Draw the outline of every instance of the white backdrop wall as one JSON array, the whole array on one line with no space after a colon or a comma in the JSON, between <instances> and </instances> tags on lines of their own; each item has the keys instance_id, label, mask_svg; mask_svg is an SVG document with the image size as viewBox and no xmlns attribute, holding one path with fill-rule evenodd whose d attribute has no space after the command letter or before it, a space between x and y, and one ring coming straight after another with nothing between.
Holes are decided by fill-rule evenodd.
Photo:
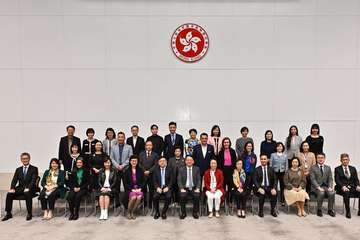
<instances>
[{"instance_id":1,"label":"white backdrop wall","mask_svg":"<svg viewBox=\"0 0 360 240\"><path fill-rule=\"evenodd\" d=\"M179 132L186 136L189 128L195 127L200 132L209 130L213 124L220 124L223 134L235 140L241 127L247 125L250 129L250 135L255 138L257 151L266 129L273 129L275 140L284 141L290 124L297 124L304 139L308 135L310 126L314 122L320 123L322 134L325 138L325 151L332 166L336 165L341 152L349 152L354 162L360 169L360 114L359 97L360 83L360 0L352 0L162 0L0 0L0 151L0 172L11 172L18 165L19 155L23 150L32 153L33 163L42 169L46 167L50 158L57 155L59 137L64 136L66 124L74 124L77 128L77 135L84 139L86 127L94 127L98 138L103 139L105 129L110 126L128 133L131 124L139 124L141 136L148 136L150 123L159 123L161 135L167 134L167 123L171 120L178 121ZM176 59L170 48L170 36L177 27L186 22L196 22L206 29L210 38L210 49L205 58L194 64L186 64Z\"/></svg>"}]
</instances>

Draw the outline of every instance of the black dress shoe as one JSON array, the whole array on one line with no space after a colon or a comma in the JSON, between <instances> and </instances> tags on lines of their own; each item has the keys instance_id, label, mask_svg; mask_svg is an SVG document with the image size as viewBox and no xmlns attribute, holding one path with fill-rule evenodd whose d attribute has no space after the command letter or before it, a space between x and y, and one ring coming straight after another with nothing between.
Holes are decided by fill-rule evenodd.
<instances>
[{"instance_id":1,"label":"black dress shoe","mask_svg":"<svg viewBox=\"0 0 360 240\"><path fill-rule=\"evenodd\" d=\"M348 212L346 212L346 218L351 219L351 215L350 211Z\"/></svg>"},{"instance_id":2,"label":"black dress shoe","mask_svg":"<svg viewBox=\"0 0 360 240\"><path fill-rule=\"evenodd\" d=\"M180 218L181 219L185 219L186 218L186 214L185 213L181 213Z\"/></svg>"},{"instance_id":3,"label":"black dress shoe","mask_svg":"<svg viewBox=\"0 0 360 240\"><path fill-rule=\"evenodd\" d=\"M199 214L197 213L193 213L194 220L195 219L199 219Z\"/></svg>"},{"instance_id":4,"label":"black dress shoe","mask_svg":"<svg viewBox=\"0 0 360 240\"><path fill-rule=\"evenodd\" d=\"M6 214L2 220L2 221L6 221L12 218L12 214Z\"/></svg>"},{"instance_id":5,"label":"black dress shoe","mask_svg":"<svg viewBox=\"0 0 360 240\"><path fill-rule=\"evenodd\" d=\"M329 210L328 213L331 217L335 217L336 215L334 211L333 210Z\"/></svg>"},{"instance_id":6,"label":"black dress shoe","mask_svg":"<svg viewBox=\"0 0 360 240\"><path fill-rule=\"evenodd\" d=\"M162 213L161 218L165 220L166 218L167 220L167 214L166 213Z\"/></svg>"},{"instance_id":7,"label":"black dress shoe","mask_svg":"<svg viewBox=\"0 0 360 240\"><path fill-rule=\"evenodd\" d=\"M30 221L32 218L32 214L27 214L26 221Z\"/></svg>"},{"instance_id":8,"label":"black dress shoe","mask_svg":"<svg viewBox=\"0 0 360 240\"><path fill-rule=\"evenodd\" d=\"M323 215L322 210L317 210L317 216L319 217L323 217Z\"/></svg>"},{"instance_id":9,"label":"black dress shoe","mask_svg":"<svg viewBox=\"0 0 360 240\"><path fill-rule=\"evenodd\" d=\"M74 216L72 220L78 220L79 216L79 214L74 214Z\"/></svg>"},{"instance_id":10,"label":"black dress shoe","mask_svg":"<svg viewBox=\"0 0 360 240\"><path fill-rule=\"evenodd\" d=\"M277 217L278 216L276 212L277 211L272 211L271 214L273 217Z\"/></svg>"},{"instance_id":11,"label":"black dress shoe","mask_svg":"<svg viewBox=\"0 0 360 240\"><path fill-rule=\"evenodd\" d=\"M158 219L160 217L160 213L158 212L156 212L154 216L154 219Z\"/></svg>"},{"instance_id":12,"label":"black dress shoe","mask_svg":"<svg viewBox=\"0 0 360 240\"><path fill-rule=\"evenodd\" d=\"M264 217L264 213L261 211L259 211L258 216L262 218Z\"/></svg>"},{"instance_id":13,"label":"black dress shoe","mask_svg":"<svg viewBox=\"0 0 360 240\"><path fill-rule=\"evenodd\" d=\"M360 215L360 209L357 214L359 217Z\"/></svg>"},{"instance_id":14,"label":"black dress shoe","mask_svg":"<svg viewBox=\"0 0 360 240\"><path fill-rule=\"evenodd\" d=\"M74 214L70 214L69 219L69 220L73 220L74 218Z\"/></svg>"}]
</instances>

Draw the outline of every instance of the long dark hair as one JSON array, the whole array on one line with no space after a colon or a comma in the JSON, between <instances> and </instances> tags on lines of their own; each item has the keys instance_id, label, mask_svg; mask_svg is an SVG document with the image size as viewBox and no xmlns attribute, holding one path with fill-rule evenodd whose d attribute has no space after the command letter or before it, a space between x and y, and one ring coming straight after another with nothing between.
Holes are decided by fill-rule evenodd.
<instances>
[{"instance_id":1,"label":"long dark hair","mask_svg":"<svg viewBox=\"0 0 360 240\"><path fill-rule=\"evenodd\" d=\"M106 129L105 134L106 139L109 139L107 135L108 132L112 132L113 134L113 139L117 138L116 137L116 134L113 128L110 127Z\"/></svg>"},{"instance_id":2,"label":"long dark hair","mask_svg":"<svg viewBox=\"0 0 360 240\"><path fill-rule=\"evenodd\" d=\"M318 131L318 135L320 135L320 128L319 124L315 123L313 124L312 125L310 131L310 136L312 134L312 130L315 129L319 130Z\"/></svg>"},{"instance_id":3,"label":"long dark hair","mask_svg":"<svg viewBox=\"0 0 360 240\"><path fill-rule=\"evenodd\" d=\"M274 142L273 138L273 134L272 130L266 130L264 137L265 137L265 141L267 141L266 135L269 133L271 133L272 136L271 141Z\"/></svg>"},{"instance_id":4,"label":"long dark hair","mask_svg":"<svg viewBox=\"0 0 360 240\"><path fill-rule=\"evenodd\" d=\"M224 137L222 141L222 145L221 150L224 151L225 150L224 145L224 141L227 140L229 141L229 150L231 147L231 143L232 145L230 138L228 137Z\"/></svg>"},{"instance_id":5,"label":"long dark hair","mask_svg":"<svg viewBox=\"0 0 360 240\"><path fill-rule=\"evenodd\" d=\"M292 135L291 134L291 129L294 128L296 129L296 136L298 136L298 129L296 125L292 125L291 127L290 125L288 137L286 139L286 148L288 149L290 148Z\"/></svg>"},{"instance_id":6,"label":"long dark hair","mask_svg":"<svg viewBox=\"0 0 360 240\"><path fill-rule=\"evenodd\" d=\"M251 144L252 148L252 150L251 154L255 153L254 152L254 145L252 141L247 141L244 146L243 153L243 157L245 157L249 154L248 153L246 149L246 148L248 144Z\"/></svg>"},{"instance_id":7,"label":"long dark hair","mask_svg":"<svg viewBox=\"0 0 360 240\"><path fill-rule=\"evenodd\" d=\"M218 137L222 136L221 135L221 131L219 125L214 125L211 129L211 135L213 138L214 134L215 133L213 133L216 128L218 128L219 132L219 136Z\"/></svg>"},{"instance_id":8,"label":"long dark hair","mask_svg":"<svg viewBox=\"0 0 360 240\"><path fill-rule=\"evenodd\" d=\"M49 170L52 168L51 165L54 161L58 166L58 169L60 169L60 163L58 159L57 158L53 158L50 160L49 166Z\"/></svg>"}]
</instances>

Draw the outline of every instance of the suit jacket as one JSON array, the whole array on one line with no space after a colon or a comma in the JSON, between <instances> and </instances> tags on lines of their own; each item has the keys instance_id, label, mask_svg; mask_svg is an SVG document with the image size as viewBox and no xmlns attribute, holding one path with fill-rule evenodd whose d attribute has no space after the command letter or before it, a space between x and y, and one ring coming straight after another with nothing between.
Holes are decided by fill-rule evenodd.
<instances>
[{"instance_id":1,"label":"suit jacket","mask_svg":"<svg viewBox=\"0 0 360 240\"><path fill-rule=\"evenodd\" d=\"M218 166L220 169L224 169L224 150L221 150L219 153L218 158L218 162L217 160ZM231 167L235 168L236 160L237 160L236 151L234 149L230 148L229 151L230 151L231 159L231 164L230 168Z\"/></svg>"},{"instance_id":2,"label":"suit jacket","mask_svg":"<svg viewBox=\"0 0 360 240\"><path fill-rule=\"evenodd\" d=\"M153 151L157 153L158 153L159 156L161 156L164 150L165 146L164 140L161 136L157 135L152 135L147 138L147 141L151 141L153 144Z\"/></svg>"},{"instance_id":3,"label":"suit jacket","mask_svg":"<svg viewBox=\"0 0 360 240\"><path fill-rule=\"evenodd\" d=\"M117 181L117 177L118 175L115 169L111 169L110 171L109 178L110 187L111 191L116 191ZM105 170L103 169L101 169L98 176L98 184L100 190L104 185L106 177Z\"/></svg>"},{"instance_id":4,"label":"suit jacket","mask_svg":"<svg viewBox=\"0 0 360 240\"><path fill-rule=\"evenodd\" d=\"M356 189L357 186L360 186L358 175L356 168L352 166L348 166L348 170L350 174L350 178L348 179L345 175L345 173L342 165L341 165L335 168L335 181L336 185L335 188L337 192L342 192L342 187L346 186L347 187L352 189Z\"/></svg>"},{"instance_id":5,"label":"suit jacket","mask_svg":"<svg viewBox=\"0 0 360 240\"><path fill-rule=\"evenodd\" d=\"M178 146L181 148L181 152L183 156L184 145L184 141L182 135L176 133L175 142L175 144L172 144L171 135L169 134L165 136L164 140L165 146L164 153L167 159L168 159L174 156L174 151L176 146Z\"/></svg>"},{"instance_id":6,"label":"suit jacket","mask_svg":"<svg viewBox=\"0 0 360 240\"><path fill-rule=\"evenodd\" d=\"M149 171L152 173L157 164L157 162L159 158L158 154L152 150L149 157L147 157L147 154L145 150L139 154L139 164L141 168L145 171Z\"/></svg>"},{"instance_id":7,"label":"suit jacket","mask_svg":"<svg viewBox=\"0 0 360 240\"><path fill-rule=\"evenodd\" d=\"M321 187L326 187L333 188L333 179L332 172L330 166L326 165L323 165L323 176L321 173L320 168L318 164L312 166L310 170L311 187L311 191L314 192L318 191L318 188Z\"/></svg>"},{"instance_id":8,"label":"suit jacket","mask_svg":"<svg viewBox=\"0 0 360 240\"><path fill-rule=\"evenodd\" d=\"M193 148L192 158L193 157L196 166L199 167L200 171L200 175L203 176L206 170L209 169L210 165L210 161L215 157L214 152L214 147L208 143L205 158L202 151L202 146L200 143Z\"/></svg>"},{"instance_id":9,"label":"suit jacket","mask_svg":"<svg viewBox=\"0 0 360 240\"><path fill-rule=\"evenodd\" d=\"M60 197L60 198L64 198L65 196L65 174L63 170L59 170L57 181L57 190L59 191ZM46 185L46 181L49 174L49 170L46 170L43 175L41 182L41 186L44 188Z\"/></svg>"},{"instance_id":10,"label":"suit jacket","mask_svg":"<svg viewBox=\"0 0 360 240\"><path fill-rule=\"evenodd\" d=\"M214 155L215 153L216 157L222 148L222 142L223 138L221 137L220 136L216 145L215 142L215 138L211 136L209 136L208 139L208 144L212 145L214 148ZM217 149L217 153L216 151Z\"/></svg>"},{"instance_id":11,"label":"suit jacket","mask_svg":"<svg viewBox=\"0 0 360 240\"><path fill-rule=\"evenodd\" d=\"M120 160L119 144L116 144L114 148L112 150L110 157L115 168L116 168L121 165L121 166L125 167L128 166L130 156L133 155L133 151L131 146L127 144L124 144L122 154Z\"/></svg>"},{"instance_id":12,"label":"suit jacket","mask_svg":"<svg viewBox=\"0 0 360 240\"><path fill-rule=\"evenodd\" d=\"M156 165L156 167L154 169L153 175L152 175L154 186L154 191L155 189L155 192L158 187L161 188L161 169L159 165ZM168 187L171 191L174 180L173 177L172 170L168 165L165 169L165 184L164 188L167 187Z\"/></svg>"},{"instance_id":13,"label":"suit jacket","mask_svg":"<svg viewBox=\"0 0 360 240\"><path fill-rule=\"evenodd\" d=\"M106 154L110 156L111 152L111 150L115 147L113 146L117 145L117 139L111 139L113 140L105 139L102 141L103 145L103 150Z\"/></svg>"},{"instance_id":14,"label":"suit jacket","mask_svg":"<svg viewBox=\"0 0 360 240\"><path fill-rule=\"evenodd\" d=\"M181 158L177 160L176 157L173 157L169 159L168 164L168 165L172 170L174 178L174 182L178 181L177 180L178 172L180 168L185 166L184 158L183 157L179 157Z\"/></svg>"},{"instance_id":15,"label":"suit jacket","mask_svg":"<svg viewBox=\"0 0 360 240\"><path fill-rule=\"evenodd\" d=\"M84 166L83 169L83 177L81 182L80 184L77 180L77 174L78 168L74 168L69 177L69 187L72 191L76 186L76 188L80 188L80 190L88 190L90 182L90 175L89 170L87 170Z\"/></svg>"},{"instance_id":16,"label":"suit jacket","mask_svg":"<svg viewBox=\"0 0 360 240\"><path fill-rule=\"evenodd\" d=\"M72 158L71 158L69 150L69 144L68 146L69 141L68 140L68 136L65 136L60 139L59 147L58 158L60 160L61 160L64 166L64 169L67 170L71 169ZM74 136L73 137L72 144L77 145L79 150L79 153L81 153L81 142L79 138Z\"/></svg>"},{"instance_id":17,"label":"suit jacket","mask_svg":"<svg viewBox=\"0 0 360 240\"><path fill-rule=\"evenodd\" d=\"M129 167L125 170L123 177L124 187L126 192L130 192L133 188L134 190L134 185L132 179L132 169L133 168ZM137 187L143 189L145 185L145 178L143 170L138 166L137 165L136 172Z\"/></svg>"},{"instance_id":18,"label":"suit jacket","mask_svg":"<svg viewBox=\"0 0 360 240\"><path fill-rule=\"evenodd\" d=\"M257 190L261 187L263 187L262 183L263 181L263 172L262 167L260 164L255 170L253 177L253 182L255 187L254 191L257 192ZM275 172L272 167L268 166L267 167L268 178L269 184L269 188L274 189L272 188L277 189L277 180Z\"/></svg>"},{"instance_id":19,"label":"suit jacket","mask_svg":"<svg viewBox=\"0 0 360 240\"><path fill-rule=\"evenodd\" d=\"M183 166L185 167L180 168L178 173L177 180L178 186L180 190L186 188L187 176L187 166ZM201 181L200 170L196 165L192 166L193 183L194 187L193 188L194 190L197 189L201 190Z\"/></svg>"},{"instance_id":20,"label":"suit jacket","mask_svg":"<svg viewBox=\"0 0 360 240\"><path fill-rule=\"evenodd\" d=\"M224 180L223 172L220 169L216 169L215 173L216 183L216 190L220 190L222 192L222 196L221 199L224 200L225 195L224 184L223 186ZM210 187L211 182L210 169L208 169L204 174L204 192L209 191L211 191L211 185Z\"/></svg>"},{"instance_id":21,"label":"suit jacket","mask_svg":"<svg viewBox=\"0 0 360 240\"><path fill-rule=\"evenodd\" d=\"M127 137L126 143L131 146L133 150L133 154L139 155L144 149L145 151L145 143L144 138L143 138L139 136L137 138L135 146L134 146L133 142L133 138L132 136L128 138Z\"/></svg>"},{"instance_id":22,"label":"suit jacket","mask_svg":"<svg viewBox=\"0 0 360 240\"><path fill-rule=\"evenodd\" d=\"M28 188L30 192L34 193L39 191L39 189L37 189L36 183L38 176L38 168L34 166L30 165L28 165L27 173L25 177L24 178L23 170L23 166L19 167L16 169L13 177L11 183L11 189L15 189L17 191L22 192L27 188Z\"/></svg>"}]
</instances>

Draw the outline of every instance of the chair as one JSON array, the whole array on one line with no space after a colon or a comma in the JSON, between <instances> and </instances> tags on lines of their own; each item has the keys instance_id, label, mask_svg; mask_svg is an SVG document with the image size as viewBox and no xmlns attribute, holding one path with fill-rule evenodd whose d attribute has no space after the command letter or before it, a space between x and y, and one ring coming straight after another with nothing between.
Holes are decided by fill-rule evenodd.
<instances>
[{"instance_id":1,"label":"chair","mask_svg":"<svg viewBox=\"0 0 360 240\"><path fill-rule=\"evenodd\" d=\"M315 192L311 192L309 193L309 197L310 199L308 201L308 212L311 213L312 213L312 209L314 210L313 213L314 214L316 214L317 206L317 196ZM325 197L324 200L325 203L328 203L328 197Z\"/></svg>"},{"instance_id":2,"label":"chair","mask_svg":"<svg viewBox=\"0 0 360 240\"><path fill-rule=\"evenodd\" d=\"M200 192L199 201L199 216L202 216L203 200L202 202L203 197L202 196L202 192ZM187 195L187 204L190 201L192 202L193 201L193 197L189 195ZM178 211L179 217L181 214L181 207L179 202L179 206ZM184 207L187 208L185 207L189 205L187 205Z\"/></svg>"},{"instance_id":3,"label":"chair","mask_svg":"<svg viewBox=\"0 0 360 240\"><path fill-rule=\"evenodd\" d=\"M359 197L355 196L350 195L350 202L352 198L353 200L353 204L351 205L353 205L352 209L354 210L356 209L355 205L356 203L356 199L359 199L357 198ZM341 196L343 201L342 204L342 210L341 215L344 215L345 213L345 205L342 195L343 194L337 193L336 194Z\"/></svg>"},{"instance_id":4,"label":"chair","mask_svg":"<svg viewBox=\"0 0 360 240\"><path fill-rule=\"evenodd\" d=\"M116 216L118 216L118 214L116 212L116 206L115 199L116 198L112 197L110 199L110 204L109 208L110 210L111 204L114 212L115 217ZM97 203L99 198L97 196L94 203L94 214L92 215L96 216L97 214L97 207L96 203Z\"/></svg>"}]
</instances>

